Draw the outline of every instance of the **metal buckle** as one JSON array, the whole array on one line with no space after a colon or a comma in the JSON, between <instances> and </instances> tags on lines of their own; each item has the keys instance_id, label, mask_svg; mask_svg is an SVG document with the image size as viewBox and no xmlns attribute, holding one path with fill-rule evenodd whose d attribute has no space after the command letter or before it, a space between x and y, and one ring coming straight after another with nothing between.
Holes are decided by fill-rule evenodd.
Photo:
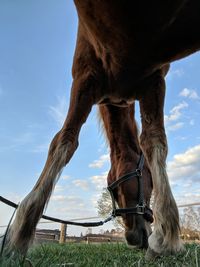
<instances>
[{"instance_id":1,"label":"metal buckle","mask_svg":"<svg viewBox=\"0 0 200 267\"><path fill-rule=\"evenodd\" d=\"M114 218L116 218L116 209L115 207L112 211L111 216Z\"/></svg>"},{"instance_id":2,"label":"metal buckle","mask_svg":"<svg viewBox=\"0 0 200 267\"><path fill-rule=\"evenodd\" d=\"M141 177L142 176L142 172L141 169L136 169L135 173L136 171L136 176Z\"/></svg>"},{"instance_id":3,"label":"metal buckle","mask_svg":"<svg viewBox=\"0 0 200 267\"><path fill-rule=\"evenodd\" d=\"M145 205L139 206L141 205L137 205L136 207L137 211L137 215L138 214L142 215L145 214Z\"/></svg>"}]
</instances>

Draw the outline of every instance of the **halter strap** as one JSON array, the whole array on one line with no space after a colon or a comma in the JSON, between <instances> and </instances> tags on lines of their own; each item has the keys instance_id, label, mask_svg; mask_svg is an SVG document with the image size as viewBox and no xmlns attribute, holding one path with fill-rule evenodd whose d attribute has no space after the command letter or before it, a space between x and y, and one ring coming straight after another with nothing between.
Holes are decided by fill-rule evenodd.
<instances>
[{"instance_id":1,"label":"halter strap","mask_svg":"<svg viewBox=\"0 0 200 267\"><path fill-rule=\"evenodd\" d=\"M137 170L141 170L142 172L144 165L145 159L143 154L141 151L140 157L137 168Z\"/></svg>"},{"instance_id":2,"label":"halter strap","mask_svg":"<svg viewBox=\"0 0 200 267\"><path fill-rule=\"evenodd\" d=\"M127 174L120 177L119 178L119 179L115 181L110 185L106 188L109 190L109 191L114 189L119 185L124 182L131 179L133 176L136 177L138 176L138 172L136 171L132 172L131 172Z\"/></svg>"},{"instance_id":3,"label":"halter strap","mask_svg":"<svg viewBox=\"0 0 200 267\"><path fill-rule=\"evenodd\" d=\"M132 178L133 177L137 177L142 176L142 170L144 166L145 158L144 160L144 155L141 153L139 161L137 165L137 167L135 171L129 173L122 176L117 179L119 180L117 180L112 183L107 188L109 191L114 189L119 185L124 182Z\"/></svg>"},{"instance_id":4,"label":"halter strap","mask_svg":"<svg viewBox=\"0 0 200 267\"><path fill-rule=\"evenodd\" d=\"M107 188L110 193L112 201L113 208L112 215L113 217L120 216L124 214L138 214L143 215L146 220L152 222L153 220L153 213L151 209L147 206L144 200L143 181L142 176L142 172L144 165L145 159L143 154L141 153L140 155L139 162L138 162L136 170L134 171L124 175L118 178L118 180L110 184ZM134 177L138 177L138 203L135 207L125 208L116 208L116 204L113 192L114 189L122 183L129 180Z\"/></svg>"}]
</instances>

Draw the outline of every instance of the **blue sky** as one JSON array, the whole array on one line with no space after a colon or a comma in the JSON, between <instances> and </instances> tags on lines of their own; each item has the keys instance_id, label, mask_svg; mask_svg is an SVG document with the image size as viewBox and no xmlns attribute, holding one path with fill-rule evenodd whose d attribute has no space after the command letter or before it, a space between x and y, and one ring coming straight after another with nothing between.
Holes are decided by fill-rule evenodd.
<instances>
[{"instance_id":1,"label":"blue sky","mask_svg":"<svg viewBox=\"0 0 200 267\"><path fill-rule=\"evenodd\" d=\"M45 163L49 144L55 133L59 130L66 115L69 101L70 89L72 80L71 75L71 68L76 37L77 17L72 0L45 0L41 1L9 0L0 0L0 132L0 195L7 197L14 201L19 201L29 192L36 181ZM200 52L185 59L174 63L173 63L167 78L167 89L165 109L165 122L169 145L168 170L170 181L176 199L179 204L195 202L200 200L200 166L199 162L200 152ZM107 147L97 119L95 106L80 134L80 145L69 165L65 168L52 196L46 213L50 215L68 219L92 216L97 216L96 201L101 193L102 187L106 186L106 174L109 169L109 151ZM0 225L7 223L12 210L0 203ZM70 227L69 233L78 233L82 229ZM139 114L137 118L139 123Z\"/></svg>"}]
</instances>

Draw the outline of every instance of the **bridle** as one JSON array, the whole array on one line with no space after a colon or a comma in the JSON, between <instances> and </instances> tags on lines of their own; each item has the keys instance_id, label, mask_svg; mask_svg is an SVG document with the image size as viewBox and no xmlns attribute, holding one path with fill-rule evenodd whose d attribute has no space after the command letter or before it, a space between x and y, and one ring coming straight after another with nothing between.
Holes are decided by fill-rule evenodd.
<instances>
[{"instance_id":1,"label":"bridle","mask_svg":"<svg viewBox=\"0 0 200 267\"><path fill-rule=\"evenodd\" d=\"M112 206L113 208L112 213L112 217L121 216L125 214L134 214L143 215L145 220L151 223L153 222L153 213L151 209L149 208L145 202L144 197L143 184L142 171L144 166L145 158L144 160L144 156L141 152L140 158L135 171L131 172L120 177L115 181L108 186L107 188L110 193L112 201ZM136 177L138 181L138 203L135 207L121 208L117 208L113 190L123 183L133 178L134 177Z\"/></svg>"}]
</instances>

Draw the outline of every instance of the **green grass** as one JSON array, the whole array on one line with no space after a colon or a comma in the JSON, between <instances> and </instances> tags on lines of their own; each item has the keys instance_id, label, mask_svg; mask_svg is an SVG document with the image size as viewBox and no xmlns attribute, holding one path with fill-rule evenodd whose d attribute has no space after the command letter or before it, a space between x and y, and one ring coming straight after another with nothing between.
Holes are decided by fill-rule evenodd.
<instances>
[{"instance_id":1,"label":"green grass","mask_svg":"<svg viewBox=\"0 0 200 267\"><path fill-rule=\"evenodd\" d=\"M7 260L4 258L0 260L0 267L25 267L29 266L40 267L65 267L69 266L74 267L110 267L108 266L117 267L135 267L133 266L142 267L187 267L200 267L200 246L196 244L186 244L186 252L174 256L162 257L154 261L149 262L144 259L145 252L143 251L129 249L125 244L108 244L66 244L62 245L56 244L52 244L38 245L29 250L25 260L21 257Z\"/></svg>"}]
</instances>

